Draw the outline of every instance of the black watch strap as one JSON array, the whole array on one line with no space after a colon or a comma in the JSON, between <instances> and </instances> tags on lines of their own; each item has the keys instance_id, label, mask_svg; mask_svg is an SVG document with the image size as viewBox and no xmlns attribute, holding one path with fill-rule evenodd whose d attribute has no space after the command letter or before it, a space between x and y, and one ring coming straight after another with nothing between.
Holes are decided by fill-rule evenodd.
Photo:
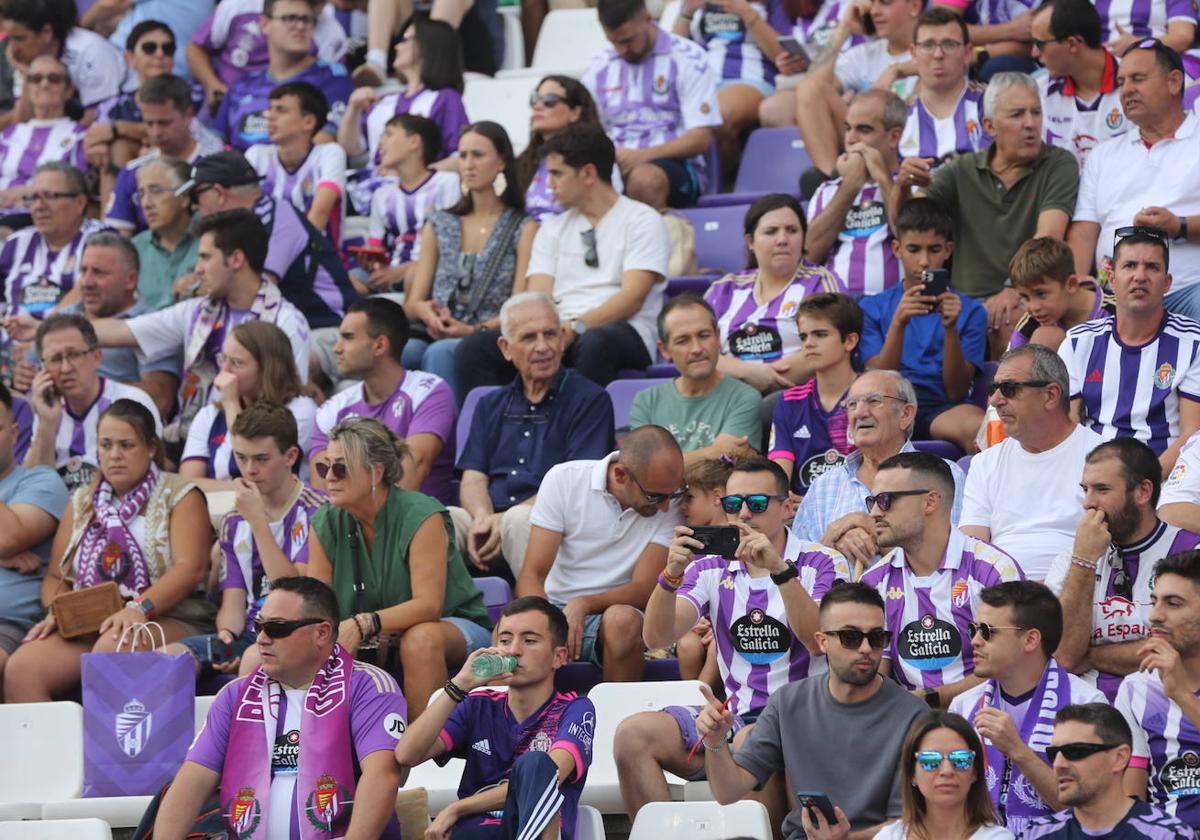
<instances>
[{"instance_id":1,"label":"black watch strap","mask_svg":"<svg viewBox=\"0 0 1200 840\"><path fill-rule=\"evenodd\" d=\"M780 572L771 574L772 581L778 586L783 584L799 576L799 570L796 563L788 562L786 569Z\"/></svg>"}]
</instances>

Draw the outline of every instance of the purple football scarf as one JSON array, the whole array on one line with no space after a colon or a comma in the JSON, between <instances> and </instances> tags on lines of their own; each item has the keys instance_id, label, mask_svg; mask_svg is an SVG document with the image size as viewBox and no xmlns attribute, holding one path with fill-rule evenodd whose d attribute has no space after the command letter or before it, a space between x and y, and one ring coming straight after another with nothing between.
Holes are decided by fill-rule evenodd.
<instances>
[{"instance_id":1,"label":"purple football scarf","mask_svg":"<svg viewBox=\"0 0 1200 840\"><path fill-rule=\"evenodd\" d=\"M300 814L296 815L301 840L324 840L343 836L349 823L356 788L350 725L350 681L355 660L337 644L331 655L314 679L305 696L301 716L296 802ZM233 837L239 840L261 840L266 839L271 782L271 751L277 717L286 713L286 699L279 684L271 680L260 666L245 681L230 731L220 787L220 799L223 817Z\"/></svg>"},{"instance_id":2,"label":"purple football scarf","mask_svg":"<svg viewBox=\"0 0 1200 840\"><path fill-rule=\"evenodd\" d=\"M143 479L118 502L111 484L100 474L92 499L93 516L80 540L76 560L76 584L79 588L93 586L106 581L116 581L125 595L136 595L150 586L149 570L141 547L127 526L144 507L157 483L160 474L153 462Z\"/></svg>"}]
</instances>

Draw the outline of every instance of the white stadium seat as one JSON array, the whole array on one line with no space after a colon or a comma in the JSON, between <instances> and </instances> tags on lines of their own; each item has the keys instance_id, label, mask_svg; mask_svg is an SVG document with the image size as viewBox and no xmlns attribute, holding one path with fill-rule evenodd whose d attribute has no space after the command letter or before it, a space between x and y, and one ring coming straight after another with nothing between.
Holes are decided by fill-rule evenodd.
<instances>
[{"instance_id":1,"label":"white stadium seat","mask_svg":"<svg viewBox=\"0 0 1200 840\"><path fill-rule=\"evenodd\" d=\"M471 78L466 81L463 99L465 108L472 122L491 120L503 126L508 134L515 152L519 154L529 142L531 109L529 105L529 97L536 84L536 80L526 77L508 78Z\"/></svg>"},{"instance_id":2,"label":"white stadium seat","mask_svg":"<svg viewBox=\"0 0 1200 840\"><path fill-rule=\"evenodd\" d=\"M580 804L577 814L577 828L575 836L576 840L607 840L602 816L599 811L590 806Z\"/></svg>"},{"instance_id":3,"label":"white stadium seat","mask_svg":"<svg viewBox=\"0 0 1200 840\"><path fill-rule=\"evenodd\" d=\"M629 840L727 840L731 838L753 838L757 840L771 840L772 832L768 812L760 802L746 800L723 806L713 802L655 802L646 804L638 813L629 836Z\"/></svg>"},{"instance_id":4,"label":"white stadium seat","mask_svg":"<svg viewBox=\"0 0 1200 840\"><path fill-rule=\"evenodd\" d=\"M83 784L83 709L78 703L70 702L0 704L0 731L3 735L4 760L0 762L0 805L6 818L38 819L42 812L42 802L79 797Z\"/></svg>"},{"instance_id":5,"label":"white stadium seat","mask_svg":"<svg viewBox=\"0 0 1200 840\"><path fill-rule=\"evenodd\" d=\"M531 68L550 68L577 67L581 73L596 54L609 47L595 8L551 10L545 17L533 52Z\"/></svg>"},{"instance_id":6,"label":"white stadium seat","mask_svg":"<svg viewBox=\"0 0 1200 840\"><path fill-rule=\"evenodd\" d=\"M112 833L109 825L99 819L79 819L73 820L6 822L0 822L0 840L112 840Z\"/></svg>"}]
</instances>

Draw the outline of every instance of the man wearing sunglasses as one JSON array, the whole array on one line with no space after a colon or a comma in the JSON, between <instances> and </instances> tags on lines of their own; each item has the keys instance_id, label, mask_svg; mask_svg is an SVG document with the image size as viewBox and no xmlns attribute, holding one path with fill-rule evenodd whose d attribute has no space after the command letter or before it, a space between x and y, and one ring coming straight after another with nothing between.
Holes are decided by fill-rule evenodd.
<instances>
[{"instance_id":1,"label":"man wearing sunglasses","mask_svg":"<svg viewBox=\"0 0 1200 840\"><path fill-rule=\"evenodd\" d=\"M571 661L587 659L602 667L605 681L638 681L644 672L643 611L659 573L663 570L676 525L681 522L676 502L685 492L683 454L669 430L649 424L628 433L619 450L598 461L579 460L553 466L543 479L530 519L532 526L522 572L516 583L517 596L539 595L562 607L569 623L568 646Z\"/></svg>"},{"instance_id":2,"label":"man wearing sunglasses","mask_svg":"<svg viewBox=\"0 0 1200 840\"><path fill-rule=\"evenodd\" d=\"M1142 660L1141 647L1151 633L1150 604L1155 587L1154 565L1165 557L1200 546L1200 535L1160 521L1155 512L1161 483L1161 471L1151 450L1140 442L1125 438L1104 443L1088 454L1082 474L1083 511L1072 547L1054 560L1045 583L1058 594L1064 609L1064 636L1055 656L1059 662L1074 673L1088 673L1110 700L1114 696L1123 676L1136 672Z\"/></svg>"},{"instance_id":3,"label":"man wearing sunglasses","mask_svg":"<svg viewBox=\"0 0 1200 840\"><path fill-rule=\"evenodd\" d=\"M958 694L979 684L981 678L974 675L974 659L969 632L980 603L979 590L1007 581L1025 579L1015 560L988 543L970 537L951 526L950 507L955 489L947 462L926 452L900 453L881 464L866 502L880 550L887 552L881 561L862 575L861 581L875 588L886 601L887 628L894 635L881 670L932 706L945 708Z\"/></svg>"},{"instance_id":4,"label":"man wearing sunglasses","mask_svg":"<svg viewBox=\"0 0 1200 840\"><path fill-rule=\"evenodd\" d=\"M705 772L715 799L724 805L737 801L768 780L776 772L785 771L793 791L826 792L840 818L832 833L822 817L814 827L799 807L789 813L782 825L782 835L791 839L813 836L866 840L902 813L898 766L902 743L912 721L928 709L921 701L880 674L881 662L892 636L884 625L884 603L878 592L863 583L846 583L833 586L821 599L815 642L828 661L828 672L776 686L751 732L735 751L728 742L736 717L705 685L701 689L708 701L696 721L705 749Z\"/></svg>"},{"instance_id":5,"label":"man wearing sunglasses","mask_svg":"<svg viewBox=\"0 0 1200 840\"><path fill-rule=\"evenodd\" d=\"M800 540L788 532L785 522L793 507L788 496L788 478L780 466L759 456L735 463L721 501L730 525L740 533L736 556L710 554L688 526L678 526L663 571L647 605L643 636L649 648L667 648L688 633L701 617L710 619L730 712L736 717L734 745L741 745L776 687L826 669L814 636L819 626L817 603L837 581L852 579L844 557L818 544ZM701 707L670 706L660 711L639 713L622 722L615 734L614 750L627 812L632 821L646 802L670 800L664 769L690 779L703 774L703 748L691 752L699 737L695 721ZM782 777L776 777L755 797L767 805L775 825L784 818L786 795Z\"/></svg>"},{"instance_id":6,"label":"man wearing sunglasses","mask_svg":"<svg viewBox=\"0 0 1200 840\"><path fill-rule=\"evenodd\" d=\"M263 665L225 688L211 707L204 727L162 801L154 827L155 837L182 839L191 828L203 803L217 791L226 828L233 836L401 838L395 814L395 794L404 777L393 752L406 726L406 701L393 677L377 667L356 662L337 642L339 612L335 594L328 586L309 576L277 579L254 624Z\"/></svg>"},{"instance_id":7,"label":"man wearing sunglasses","mask_svg":"<svg viewBox=\"0 0 1200 840\"><path fill-rule=\"evenodd\" d=\"M1072 675L1052 658L1062 633L1062 609L1056 597L1045 585L1031 581L1012 581L983 589L974 622L967 626L974 657L975 673L987 681L955 697L948 710L970 720L983 740L986 757L988 791L1001 823L1017 836L1036 817L1047 815L1060 808L1054 772L1045 756L1057 711L1070 703L1105 702L1103 694L1082 678Z\"/></svg>"},{"instance_id":8,"label":"man wearing sunglasses","mask_svg":"<svg viewBox=\"0 0 1200 840\"><path fill-rule=\"evenodd\" d=\"M1118 711L1103 702L1067 705L1057 713L1050 747L1046 751L1054 772L1059 803L1069 807L1063 811L1031 821L1020 836L1024 840L1190 840L1196 835L1190 826L1155 805L1130 796L1122 780L1130 772L1132 735L1130 726Z\"/></svg>"}]
</instances>

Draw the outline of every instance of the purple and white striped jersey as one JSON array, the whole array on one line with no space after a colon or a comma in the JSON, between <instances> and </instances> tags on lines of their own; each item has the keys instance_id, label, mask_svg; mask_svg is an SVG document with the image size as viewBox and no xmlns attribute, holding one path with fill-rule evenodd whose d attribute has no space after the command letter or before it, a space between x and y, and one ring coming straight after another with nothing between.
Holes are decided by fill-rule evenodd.
<instances>
[{"instance_id":1,"label":"purple and white striped jersey","mask_svg":"<svg viewBox=\"0 0 1200 840\"><path fill-rule=\"evenodd\" d=\"M848 293L854 295L869 295L881 292L898 284L902 278L902 268L892 249L892 236L882 195L878 184L868 183L861 188L844 218L836 241L826 258L825 267L844 284ZM840 177L820 185L809 204L807 214L809 227L831 202L843 183Z\"/></svg>"},{"instance_id":2,"label":"purple and white striped jersey","mask_svg":"<svg viewBox=\"0 0 1200 840\"><path fill-rule=\"evenodd\" d=\"M717 127L722 123L716 95L717 75L709 65L707 55L700 45L659 28L651 52L639 63L633 64L621 59L611 45L595 57L581 79L595 99L603 125L616 147L640 149L659 146L697 127ZM690 159L703 190L707 181L703 155Z\"/></svg>"},{"instance_id":3,"label":"purple and white striped jersey","mask_svg":"<svg viewBox=\"0 0 1200 840\"><path fill-rule=\"evenodd\" d=\"M1113 55L1105 49L1105 67L1099 94L1091 103L1078 99L1076 84L1071 77L1040 76L1037 80L1043 108L1044 138L1046 143L1059 146L1073 153L1082 168L1089 151L1101 142L1123 134L1133 126L1125 119L1116 82L1118 64Z\"/></svg>"},{"instance_id":4,"label":"purple and white striped jersey","mask_svg":"<svg viewBox=\"0 0 1200 840\"><path fill-rule=\"evenodd\" d=\"M1115 26L1119 23L1124 32L1137 38L1160 37L1165 34L1169 23L1178 20L1195 25L1197 21L1196 10L1191 0L1095 0L1094 4L1101 18L1101 41L1108 44L1122 35Z\"/></svg>"},{"instance_id":5,"label":"purple and white striped jersey","mask_svg":"<svg viewBox=\"0 0 1200 840\"><path fill-rule=\"evenodd\" d=\"M696 12L689 27L691 39L705 47L710 68L719 80L755 80L772 84L777 72L770 56L764 56L742 19L736 14L713 4L706 4ZM779 34L785 34L793 25L780 0L752 0L750 6Z\"/></svg>"},{"instance_id":6,"label":"purple and white striped jersey","mask_svg":"<svg viewBox=\"0 0 1200 840\"><path fill-rule=\"evenodd\" d=\"M845 288L837 278L823 268L811 266L801 263L792 281L783 291L767 302L759 303L756 290L758 271L726 276L711 285L704 297L717 315L723 353L751 361L773 361L799 350L801 346L796 314L799 305L806 297L823 292L846 292Z\"/></svg>"},{"instance_id":7,"label":"purple and white striped jersey","mask_svg":"<svg viewBox=\"0 0 1200 840\"><path fill-rule=\"evenodd\" d=\"M271 588L270 581L265 573L250 525L235 511L225 517L220 528L221 574L219 591L233 588L245 590L247 599L245 631L254 632L254 621ZM267 523L272 535L287 559L294 564L308 564L308 538L312 515L328 501L321 492L298 481L293 499L281 519Z\"/></svg>"},{"instance_id":8,"label":"purple and white striped jersey","mask_svg":"<svg viewBox=\"0 0 1200 840\"><path fill-rule=\"evenodd\" d=\"M84 219L79 231L66 247L57 252L51 252L47 243L35 227L31 226L15 232L0 247L0 276L4 277L3 298L9 313L26 312L38 318L44 317L73 286L81 255L89 237L99 232L111 229L94 219Z\"/></svg>"},{"instance_id":9,"label":"purple and white striped jersey","mask_svg":"<svg viewBox=\"0 0 1200 840\"><path fill-rule=\"evenodd\" d=\"M462 131L469 123L461 95L450 87L439 90L422 89L412 94L402 90L388 93L381 97L367 113L362 116L361 129L366 141L370 162L374 165L378 164L379 144L388 121L398 115L407 113L428 118L437 125L441 132L443 146L439 159L454 155Z\"/></svg>"},{"instance_id":10,"label":"purple and white striped jersey","mask_svg":"<svg viewBox=\"0 0 1200 840\"><path fill-rule=\"evenodd\" d=\"M345 215L345 195L343 191L347 168L345 151L336 143L314 144L303 162L293 171L289 171L279 159L278 147L272 144L255 144L245 151L245 157L263 179L261 186L262 191L279 202L289 202L303 214L308 213L318 188L328 185L339 194L339 202L335 206L324 231L335 244L341 241L342 220Z\"/></svg>"},{"instance_id":11,"label":"purple and white striped jersey","mask_svg":"<svg viewBox=\"0 0 1200 840\"><path fill-rule=\"evenodd\" d=\"M452 476L457 412L455 398L448 384L438 376L420 371L406 370L398 388L385 400L377 404L367 402L364 385L360 383L337 394L321 405L317 413L310 453L310 460L328 447L328 434L338 422L349 417L369 417L382 423L400 438L423 433L434 434L441 440L442 446L420 490L444 502L452 498Z\"/></svg>"},{"instance_id":12,"label":"purple and white striped jersey","mask_svg":"<svg viewBox=\"0 0 1200 840\"><path fill-rule=\"evenodd\" d=\"M717 650L719 669L734 716L764 709L770 695L784 685L827 670L824 657L813 659L789 625L782 595L769 576L751 577L740 560L731 561L715 556L700 557L688 567L677 594L695 607L698 617L710 618ZM795 563L800 572L799 583L818 602L836 581L853 579L845 558L838 552L788 533L782 559Z\"/></svg>"},{"instance_id":13,"label":"purple and white striped jersey","mask_svg":"<svg viewBox=\"0 0 1200 840\"><path fill-rule=\"evenodd\" d=\"M1100 645L1139 641L1150 636L1150 600L1156 563L1168 555L1200 547L1200 536L1158 520L1154 529L1145 539L1128 546L1110 546L1108 555L1097 564L1093 601L1091 645ZM1053 561L1044 582L1057 595L1061 595L1071 566L1069 553L1057 556ZM1115 696L1122 676L1094 670L1085 675L1111 700ZM1127 596L1117 594L1115 568L1123 567L1126 580L1132 584Z\"/></svg>"},{"instance_id":14,"label":"purple and white striped jersey","mask_svg":"<svg viewBox=\"0 0 1200 840\"><path fill-rule=\"evenodd\" d=\"M891 663L892 677L906 689L933 688L954 683L972 674L974 669L973 652L967 626L973 620L980 601L979 594L984 588L1008 581L1025 579L1016 561L995 546L952 528L942 565L935 573L924 577L913 576L902 548L895 548L861 576L861 581L876 589L884 600L886 628L893 632L893 640L883 656Z\"/></svg>"},{"instance_id":15,"label":"purple and white striped jersey","mask_svg":"<svg viewBox=\"0 0 1200 840\"><path fill-rule=\"evenodd\" d=\"M800 385L784 390L774 409L768 447L768 458L775 460L787 460L793 463L790 490L803 497L817 477L843 464L846 457L855 447L847 438L848 419L843 405L846 394L842 395L833 409L827 412L821 402L816 379L812 378Z\"/></svg>"},{"instance_id":16,"label":"purple and white striped jersey","mask_svg":"<svg viewBox=\"0 0 1200 840\"><path fill-rule=\"evenodd\" d=\"M53 161L67 162L86 172L89 167L84 154L83 140L86 129L67 116L58 119L33 120L13 125L0 132L0 189L24 185L29 181L40 164Z\"/></svg>"},{"instance_id":17,"label":"purple and white striped jersey","mask_svg":"<svg viewBox=\"0 0 1200 840\"><path fill-rule=\"evenodd\" d=\"M1166 695L1159 673L1155 671L1137 671L1125 677L1118 691L1114 705L1125 717L1133 733L1131 768L1146 768L1148 775L1149 802L1190 826L1200 825L1200 734L1195 723L1184 714L1180 706Z\"/></svg>"},{"instance_id":18,"label":"purple and white striped jersey","mask_svg":"<svg viewBox=\"0 0 1200 840\"><path fill-rule=\"evenodd\" d=\"M242 477L233 452L226 414L215 403L210 403L199 410L191 422L180 462L199 461L206 465L206 479L225 480ZM317 408L316 404L309 396L301 395L290 400L287 407L297 422L299 444L302 455L298 467L299 477L307 482L309 475L308 453L311 444Z\"/></svg>"},{"instance_id":19,"label":"purple and white striped jersey","mask_svg":"<svg viewBox=\"0 0 1200 840\"><path fill-rule=\"evenodd\" d=\"M815 66L829 52L829 44L840 18L842 7L840 0L823 0L816 14L812 18L799 17L795 21L790 35L805 47L812 65ZM852 35L843 46L843 51L866 41L863 35Z\"/></svg>"},{"instance_id":20,"label":"purple and white striped jersey","mask_svg":"<svg viewBox=\"0 0 1200 840\"><path fill-rule=\"evenodd\" d=\"M1132 799L1130 808L1123 818L1102 834L1104 840L1193 840L1196 834L1192 828L1177 818L1163 812L1160 808L1137 799ZM1075 816L1073 809L1067 809L1051 815L1037 818L1029 823L1020 834L1020 840L1097 840L1101 836L1082 827Z\"/></svg>"},{"instance_id":21,"label":"purple and white striped jersey","mask_svg":"<svg viewBox=\"0 0 1200 840\"><path fill-rule=\"evenodd\" d=\"M368 244L383 247L391 253L390 265L397 267L419 259L421 231L429 217L437 210L447 209L457 203L462 194L459 176L455 172L430 170L424 181L412 190L407 190L394 180L375 191L372 195Z\"/></svg>"},{"instance_id":22,"label":"purple and white striped jersey","mask_svg":"<svg viewBox=\"0 0 1200 840\"><path fill-rule=\"evenodd\" d=\"M983 25L992 25L1006 23L1039 5L1032 0L973 0L969 4L966 16L968 22Z\"/></svg>"},{"instance_id":23,"label":"purple and white striped jersey","mask_svg":"<svg viewBox=\"0 0 1200 840\"><path fill-rule=\"evenodd\" d=\"M983 111L984 87L973 82L967 82L953 113L945 118L936 118L927 111L919 95L911 102L905 127L900 141L899 152L901 158L910 157L933 158L939 162L956 154L979 151L987 148L992 139L983 127Z\"/></svg>"},{"instance_id":24,"label":"purple and white striped jersey","mask_svg":"<svg viewBox=\"0 0 1200 840\"><path fill-rule=\"evenodd\" d=\"M100 390L96 399L81 416L74 415L70 410L64 397L59 397L63 412L55 439L55 466L68 489L73 491L80 486L89 482L98 468L97 429L100 415L117 399L134 400L148 409L154 419L157 433L162 436L162 425L157 407L145 390L101 377ZM35 437L41 421L35 411L33 430Z\"/></svg>"},{"instance_id":25,"label":"purple and white striped jersey","mask_svg":"<svg viewBox=\"0 0 1200 840\"><path fill-rule=\"evenodd\" d=\"M1116 336L1116 318L1085 322L1069 330L1058 351L1069 371L1071 399L1083 398L1083 422L1107 440L1117 437L1134 437L1146 443L1159 455L1179 436L1179 403L1182 398L1200 401L1200 323L1181 315L1164 311L1162 324L1156 337L1142 346L1124 346Z\"/></svg>"}]
</instances>

